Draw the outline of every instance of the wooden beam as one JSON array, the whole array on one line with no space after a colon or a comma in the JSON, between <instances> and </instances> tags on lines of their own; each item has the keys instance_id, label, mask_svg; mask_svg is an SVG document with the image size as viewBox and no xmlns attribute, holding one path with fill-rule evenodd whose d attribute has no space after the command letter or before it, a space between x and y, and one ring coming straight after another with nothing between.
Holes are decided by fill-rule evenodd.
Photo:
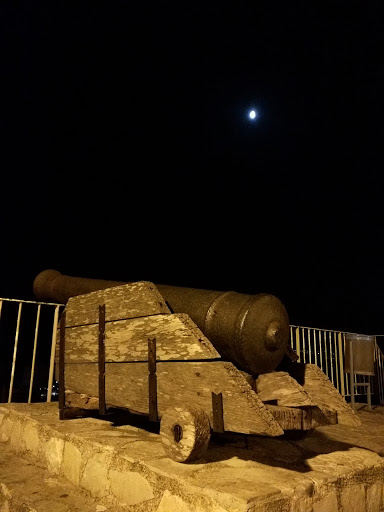
<instances>
[{"instance_id":1,"label":"wooden beam","mask_svg":"<svg viewBox=\"0 0 384 512\"><path fill-rule=\"evenodd\" d=\"M360 419L345 400L325 374L316 364L292 363L288 369L290 375L300 383L315 405L325 412L331 410L337 411L338 423L354 426L361 425Z\"/></svg>"},{"instance_id":2,"label":"wooden beam","mask_svg":"<svg viewBox=\"0 0 384 512\"><path fill-rule=\"evenodd\" d=\"M157 345L157 360L195 360L220 358L220 355L200 330L186 314L167 314L109 322L105 324L105 342L106 362L116 362L147 361L148 355L147 339L156 335ZM66 330L66 356L67 362L98 362L98 324L68 328Z\"/></svg>"},{"instance_id":3,"label":"wooden beam","mask_svg":"<svg viewBox=\"0 0 384 512\"><path fill-rule=\"evenodd\" d=\"M187 405L193 408L201 409L206 413L213 425L212 400L212 393L222 393L223 407L223 418L225 429L229 431L273 436L281 435L283 431L272 415L233 364L221 361L181 362L164 362L156 360L158 414L160 418L167 407L178 404L183 407ZM148 377L148 362L136 362L134 363L106 363L106 400L109 405L126 408L139 413L149 414ZM97 396L97 365L92 363L66 364L67 389L90 396Z\"/></svg>"},{"instance_id":4,"label":"wooden beam","mask_svg":"<svg viewBox=\"0 0 384 512\"><path fill-rule=\"evenodd\" d=\"M298 382L286 372L273 372L259 375L255 382L255 390L260 398L264 403L269 402L273 402L279 406L295 407L302 406L310 406L314 404L310 397Z\"/></svg>"},{"instance_id":5,"label":"wooden beam","mask_svg":"<svg viewBox=\"0 0 384 512\"><path fill-rule=\"evenodd\" d=\"M148 379L149 401L149 417L150 421L157 422L158 420L157 392L156 360L156 338L149 338L148 341Z\"/></svg>"},{"instance_id":6,"label":"wooden beam","mask_svg":"<svg viewBox=\"0 0 384 512\"><path fill-rule=\"evenodd\" d=\"M274 418L279 424L283 430L290 430L309 431L323 425L336 424L337 422L337 412L328 410L326 415L317 407L312 406L296 408L294 407L286 407L274 405L267 405L268 410L271 412Z\"/></svg>"},{"instance_id":7,"label":"wooden beam","mask_svg":"<svg viewBox=\"0 0 384 512\"><path fill-rule=\"evenodd\" d=\"M105 304L107 312L106 322L129 318L160 314L168 314L170 311L165 301L153 283L144 281L140 281L110 288L72 297L68 301L66 306L67 316L67 327L82 325L98 324L98 308L99 304Z\"/></svg>"}]
</instances>

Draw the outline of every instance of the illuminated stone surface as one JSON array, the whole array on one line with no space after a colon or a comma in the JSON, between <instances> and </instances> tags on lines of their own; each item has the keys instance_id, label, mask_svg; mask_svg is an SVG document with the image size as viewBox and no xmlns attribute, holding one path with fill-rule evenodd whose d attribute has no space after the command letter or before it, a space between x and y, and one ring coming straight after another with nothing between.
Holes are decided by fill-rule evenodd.
<instances>
[{"instance_id":1,"label":"illuminated stone surface","mask_svg":"<svg viewBox=\"0 0 384 512\"><path fill-rule=\"evenodd\" d=\"M32 423L28 423L25 425L24 434L24 438L26 449L31 452L36 456L38 452L39 442L38 430L36 425Z\"/></svg>"},{"instance_id":2,"label":"illuminated stone surface","mask_svg":"<svg viewBox=\"0 0 384 512\"><path fill-rule=\"evenodd\" d=\"M63 439L53 437L47 440L42 446L42 450L45 456L48 469L53 473L56 474L59 472L63 457L64 443Z\"/></svg>"},{"instance_id":3,"label":"illuminated stone surface","mask_svg":"<svg viewBox=\"0 0 384 512\"><path fill-rule=\"evenodd\" d=\"M126 471L122 472L114 470L110 470L109 475L111 486L111 490L112 492L120 503L128 505L133 505L152 499L154 496L151 486L147 480L137 472L130 472Z\"/></svg>"},{"instance_id":4,"label":"illuminated stone surface","mask_svg":"<svg viewBox=\"0 0 384 512\"><path fill-rule=\"evenodd\" d=\"M80 473L81 463L82 459L80 450L75 446L72 443L66 442L64 448L63 462L61 470L64 476L70 480L74 484L78 485L80 481Z\"/></svg>"},{"instance_id":5,"label":"illuminated stone surface","mask_svg":"<svg viewBox=\"0 0 384 512\"><path fill-rule=\"evenodd\" d=\"M108 470L107 457L103 454L96 454L86 464L80 484L92 494L92 496L101 497L106 496L108 493L110 484L108 478Z\"/></svg>"},{"instance_id":6,"label":"illuminated stone surface","mask_svg":"<svg viewBox=\"0 0 384 512\"><path fill-rule=\"evenodd\" d=\"M3 442L0 451L0 512L13 512L44 511L57 512L81 511L115 512L219 512L382 512L383 506L384 460L381 456L384 443L384 408L378 407L374 413L362 411L358 413L362 421L362 426L332 425L322 427L299 440L287 440L257 436L249 437L226 433L219 438L213 438L204 459L195 464L180 464L165 457L159 435L137 426L112 424L112 422L90 417L59 421L57 404L1 404L0 409L0 438Z\"/></svg>"}]
</instances>

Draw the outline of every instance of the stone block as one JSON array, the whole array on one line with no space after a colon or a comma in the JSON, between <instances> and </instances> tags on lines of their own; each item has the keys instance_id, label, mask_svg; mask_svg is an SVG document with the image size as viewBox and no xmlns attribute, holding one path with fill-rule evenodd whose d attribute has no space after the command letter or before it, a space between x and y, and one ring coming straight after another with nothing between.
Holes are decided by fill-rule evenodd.
<instances>
[{"instance_id":1,"label":"stone block","mask_svg":"<svg viewBox=\"0 0 384 512\"><path fill-rule=\"evenodd\" d=\"M38 429L37 425L27 422L24 428L24 441L25 447L27 451L32 452L33 455L37 456L38 454L39 442L39 438Z\"/></svg>"},{"instance_id":2,"label":"stone block","mask_svg":"<svg viewBox=\"0 0 384 512\"><path fill-rule=\"evenodd\" d=\"M381 481L377 481L367 486L366 491L366 512L376 512L382 509L383 490L383 484Z\"/></svg>"},{"instance_id":3,"label":"stone block","mask_svg":"<svg viewBox=\"0 0 384 512\"><path fill-rule=\"evenodd\" d=\"M167 490L166 490L163 495L159 504L158 508L156 512L193 512L191 508L179 497L172 494Z\"/></svg>"},{"instance_id":4,"label":"stone block","mask_svg":"<svg viewBox=\"0 0 384 512\"><path fill-rule=\"evenodd\" d=\"M119 471L112 469L109 472L109 476L112 493L121 504L128 505L135 505L154 498L152 488L148 481L141 475L137 472Z\"/></svg>"},{"instance_id":5,"label":"stone block","mask_svg":"<svg viewBox=\"0 0 384 512\"><path fill-rule=\"evenodd\" d=\"M13 421L12 424L12 429L10 434L10 438L9 440L13 450L17 453L22 452L24 448L24 442L22 434L23 430L22 425L20 421Z\"/></svg>"},{"instance_id":6,"label":"stone block","mask_svg":"<svg viewBox=\"0 0 384 512\"><path fill-rule=\"evenodd\" d=\"M98 453L90 458L87 462L80 482L80 485L86 489L95 497L101 497L106 496L109 492L110 485L108 479L109 460L104 454Z\"/></svg>"},{"instance_id":7,"label":"stone block","mask_svg":"<svg viewBox=\"0 0 384 512\"><path fill-rule=\"evenodd\" d=\"M193 502L185 501L179 496L172 494L169 490L165 490L157 509L156 512L227 512L230 510L239 511L240 509L236 506L228 508L223 508L217 504L202 502L197 496L192 498ZM254 508L250 509L246 508L251 512Z\"/></svg>"},{"instance_id":8,"label":"stone block","mask_svg":"<svg viewBox=\"0 0 384 512\"><path fill-rule=\"evenodd\" d=\"M313 508L313 503L312 498L307 497L303 497L302 495L297 497L293 497L291 505L291 511L289 512L312 512Z\"/></svg>"},{"instance_id":9,"label":"stone block","mask_svg":"<svg viewBox=\"0 0 384 512\"><path fill-rule=\"evenodd\" d=\"M346 486L341 489L341 508L343 512L366 512L365 488L364 484L355 484L357 485Z\"/></svg>"},{"instance_id":10,"label":"stone block","mask_svg":"<svg viewBox=\"0 0 384 512\"><path fill-rule=\"evenodd\" d=\"M47 467L50 472L54 474L58 474L59 473L63 458L64 444L63 439L53 437L47 441L43 443L42 448L43 453L45 458Z\"/></svg>"},{"instance_id":11,"label":"stone block","mask_svg":"<svg viewBox=\"0 0 384 512\"><path fill-rule=\"evenodd\" d=\"M8 418L10 417L5 417L2 423L2 427L0 431L0 441L4 442L8 442L10 439L11 434L13 426L13 422Z\"/></svg>"},{"instance_id":12,"label":"stone block","mask_svg":"<svg viewBox=\"0 0 384 512\"><path fill-rule=\"evenodd\" d=\"M262 512L292 512L292 503L290 498L288 497L279 497L281 498L273 499L270 501L265 502L262 509L257 509L255 510Z\"/></svg>"},{"instance_id":13,"label":"stone block","mask_svg":"<svg viewBox=\"0 0 384 512\"><path fill-rule=\"evenodd\" d=\"M69 480L76 485L79 485L80 480L80 476L81 462L82 458L80 450L70 442L65 442L64 449L63 460L61 468L62 474Z\"/></svg>"},{"instance_id":14,"label":"stone block","mask_svg":"<svg viewBox=\"0 0 384 512\"><path fill-rule=\"evenodd\" d=\"M313 512L339 512L337 496L336 490L332 490L332 491L324 496L320 500L316 500L313 504ZM363 512L364 509L362 509L358 512ZM347 512L347 509L344 511Z\"/></svg>"}]
</instances>

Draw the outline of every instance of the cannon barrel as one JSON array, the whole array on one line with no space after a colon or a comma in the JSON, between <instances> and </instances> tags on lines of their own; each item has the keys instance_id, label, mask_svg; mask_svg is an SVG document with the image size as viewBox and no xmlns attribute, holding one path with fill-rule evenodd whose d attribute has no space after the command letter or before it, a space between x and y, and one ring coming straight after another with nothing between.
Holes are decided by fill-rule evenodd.
<instances>
[{"instance_id":1,"label":"cannon barrel","mask_svg":"<svg viewBox=\"0 0 384 512\"><path fill-rule=\"evenodd\" d=\"M288 348L289 338L289 322L286 308L276 296L267 293L252 295L239 293L232 291L225 292L156 284L156 287L173 312L187 314L208 338L223 358L233 362L236 366L252 375L270 372L276 369ZM33 290L36 297L42 300L52 300L65 303L70 297L125 284L124 282L103 280L66 276L55 270L45 270L36 276L33 285Z\"/></svg>"}]
</instances>

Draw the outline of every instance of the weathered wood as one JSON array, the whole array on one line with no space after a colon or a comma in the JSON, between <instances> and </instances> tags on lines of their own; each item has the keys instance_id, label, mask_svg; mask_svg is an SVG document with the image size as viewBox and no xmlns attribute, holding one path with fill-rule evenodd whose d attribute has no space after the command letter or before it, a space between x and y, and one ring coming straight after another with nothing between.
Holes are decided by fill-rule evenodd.
<instances>
[{"instance_id":1,"label":"weathered wood","mask_svg":"<svg viewBox=\"0 0 384 512\"><path fill-rule=\"evenodd\" d=\"M210 437L210 424L207 415L200 409L190 409L188 406L184 407L173 406L166 409L161 422L160 433L161 439L166 455L178 462L185 462L195 460L203 457L209 443Z\"/></svg>"},{"instance_id":2,"label":"weathered wood","mask_svg":"<svg viewBox=\"0 0 384 512\"><path fill-rule=\"evenodd\" d=\"M299 408L295 408L283 407L275 405L271 405L267 404L266 407L270 411L274 418L279 424L283 430L302 430L303 424L303 410Z\"/></svg>"},{"instance_id":3,"label":"weathered wood","mask_svg":"<svg viewBox=\"0 0 384 512\"><path fill-rule=\"evenodd\" d=\"M148 381L149 403L149 417L150 421L157 422L158 420L157 389L156 362L156 338L148 339Z\"/></svg>"},{"instance_id":4,"label":"weathered wood","mask_svg":"<svg viewBox=\"0 0 384 512\"><path fill-rule=\"evenodd\" d=\"M99 304L105 304L107 313L106 322L123 319L151 315L171 313L165 301L153 283L145 281L136 282L72 297L68 301L66 306L67 318L67 327L82 325L95 324L98 322L98 308Z\"/></svg>"},{"instance_id":5,"label":"weathered wood","mask_svg":"<svg viewBox=\"0 0 384 512\"><path fill-rule=\"evenodd\" d=\"M272 414L274 418L279 424L283 430L290 430L309 431L323 425L336 424L337 422L337 415L335 411L328 410L326 414L317 407L312 406L304 407L287 407L267 404L267 408Z\"/></svg>"},{"instance_id":6,"label":"weathered wood","mask_svg":"<svg viewBox=\"0 0 384 512\"><path fill-rule=\"evenodd\" d=\"M321 369L316 365L312 364L292 363L288 370L290 375L296 379L310 397L314 404L325 412L331 410L337 411L338 423L348 425L357 426L362 423L356 413L354 412Z\"/></svg>"},{"instance_id":7,"label":"weathered wood","mask_svg":"<svg viewBox=\"0 0 384 512\"><path fill-rule=\"evenodd\" d=\"M248 373L242 370L239 370L240 372L251 387L253 389L255 389L255 380L253 376L252 376Z\"/></svg>"},{"instance_id":8,"label":"weathered wood","mask_svg":"<svg viewBox=\"0 0 384 512\"><path fill-rule=\"evenodd\" d=\"M132 319L127 319L106 323L105 332L105 340L106 362L147 361L148 351L147 341L149 337L156 337L157 343L157 360L194 360L219 358L220 354L215 349L210 342L186 314L169 314L167 315L158 315ZM98 325L89 325L78 327L66 328L66 356L67 362L97 362L98 358L97 338L98 334Z\"/></svg>"},{"instance_id":9,"label":"weathered wood","mask_svg":"<svg viewBox=\"0 0 384 512\"><path fill-rule=\"evenodd\" d=\"M217 394L212 391L212 406L213 422L212 427L213 431L218 432L224 432L223 408L223 402L222 393Z\"/></svg>"},{"instance_id":10,"label":"weathered wood","mask_svg":"<svg viewBox=\"0 0 384 512\"><path fill-rule=\"evenodd\" d=\"M255 386L254 388L262 402L273 402L279 406L295 407L302 406L310 406L315 404L313 402L301 385L286 372L273 372L259 375L255 382Z\"/></svg>"},{"instance_id":11,"label":"weathered wood","mask_svg":"<svg viewBox=\"0 0 384 512\"><path fill-rule=\"evenodd\" d=\"M99 320L98 331L99 335L98 340L98 361L99 383L99 412L102 416L106 414L105 389L105 318L106 310L105 305L99 305Z\"/></svg>"},{"instance_id":12,"label":"weathered wood","mask_svg":"<svg viewBox=\"0 0 384 512\"><path fill-rule=\"evenodd\" d=\"M165 409L171 405L178 404L204 410L213 425L212 404L212 392L223 394L223 414L225 429L229 431L272 436L282 435L283 431L271 414L233 364L221 361L209 362L167 362L157 361L157 383L158 413L160 418ZM106 402L112 406L128 408L133 411L148 414L149 410L148 385L148 365L142 361L134 363L106 363ZM90 363L66 364L66 377L68 389L91 396L97 396L97 365Z\"/></svg>"},{"instance_id":13,"label":"weathered wood","mask_svg":"<svg viewBox=\"0 0 384 512\"><path fill-rule=\"evenodd\" d=\"M65 332L66 318L66 314L65 310L61 313L60 324L61 328L60 333L60 341L59 364L59 380L58 378L59 386L59 419L64 420L65 399Z\"/></svg>"}]
</instances>

